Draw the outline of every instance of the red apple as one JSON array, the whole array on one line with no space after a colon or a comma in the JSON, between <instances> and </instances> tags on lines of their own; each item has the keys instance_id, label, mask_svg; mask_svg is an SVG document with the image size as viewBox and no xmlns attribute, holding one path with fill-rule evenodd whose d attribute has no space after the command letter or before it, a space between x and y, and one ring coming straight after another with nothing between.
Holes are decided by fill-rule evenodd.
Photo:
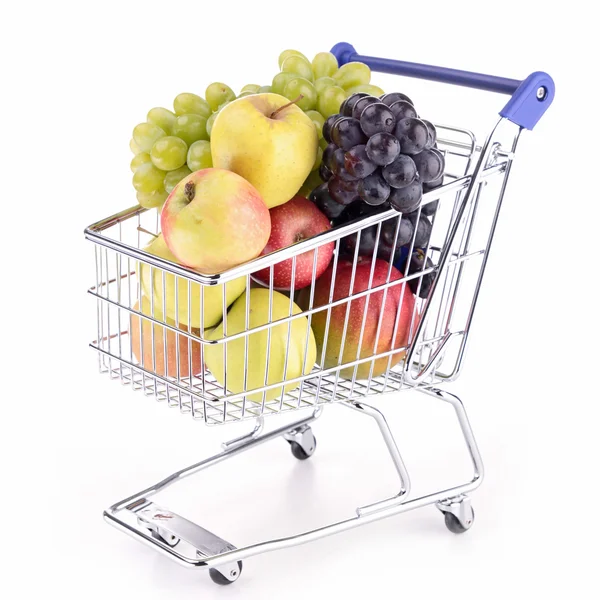
<instances>
[{"instance_id":1,"label":"red apple","mask_svg":"<svg viewBox=\"0 0 600 600\"><path fill-rule=\"evenodd\" d=\"M289 246L328 230L331 228L329 220L313 203L301 196L296 196L286 203L270 209L271 231L270 237L261 254L264 255ZM294 285L294 289L298 290L311 284L313 271L314 250L310 250L296 257ZM292 285L292 270L293 262L291 258L273 265L273 285L276 290L290 290ZM334 241L317 248L315 279L319 278L327 268L332 258L334 247ZM252 274L256 280L264 285L269 286L270 268L266 268Z\"/></svg>"},{"instance_id":2,"label":"red apple","mask_svg":"<svg viewBox=\"0 0 600 600\"><path fill-rule=\"evenodd\" d=\"M408 285L404 283L389 287L383 304L384 291L375 292L332 308L330 312L330 322L326 346L324 340L328 309L314 313L311 324L317 343L319 362L325 346L324 369L329 368L406 346L415 309L414 297ZM368 289L371 270L371 259L359 257L353 286L351 294L352 262L339 260L337 267L333 296L333 302ZM360 363L357 370L357 379L367 379L373 364L373 376L380 375L400 361L406 352L402 351L371 361ZM313 308L329 304L330 287L333 273L331 266L315 284ZM387 261L376 259L371 288L385 284L390 266ZM348 321L341 363L340 357L346 311L349 305ZM348 380L353 377L355 366L340 370L340 375ZM396 281L404 277L396 268L391 267L390 281ZM392 339L398 311L400 311L395 339ZM413 333L418 323L418 314L414 314ZM381 326L376 349L375 343L380 322ZM300 301L300 305L307 309L306 302ZM364 329L361 342L361 330L364 319ZM370 302L365 313L367 296ZM303 293L306 299L306 289Z\"/></svg>"}]
</instances>

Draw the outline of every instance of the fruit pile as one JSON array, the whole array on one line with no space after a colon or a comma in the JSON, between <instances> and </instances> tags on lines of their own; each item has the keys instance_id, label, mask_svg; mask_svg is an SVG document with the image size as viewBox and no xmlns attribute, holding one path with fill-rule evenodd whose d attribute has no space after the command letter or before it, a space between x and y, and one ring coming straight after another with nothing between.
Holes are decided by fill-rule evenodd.
<instances>
[{"instance_id":1,"label":"fruit pile","mask_svg":"<svg viewBox=\"0 0 600 600\"><path fill-rule=\"evenodd\" d=\"M321 181L317 172L326 142L322 141L325 119L339 111L341 103L352 93L383 94L381 88L370 84L371 72L367 65L357 62L348 63L338 69L337 59L329 52L319 52L311 62L304 54L295 50L284 50L279 57L280 72L275 75L271 85L248 84L242 87L238 97L228 85L218 82L210 84L205 91L205 99L193 93L180 93L173 102L173 111L160 107L152 108L147 114L147 120L134 128L130 148L135 155L130 164L138 202L146 208L160 207L177 183L192 172L212 166L211 155L211 136L213 125L220 111L232 101L252 94L275 93L292 100L307 114L315 125L320 143L311 171L301 191L305 196Z\"/></svg>"},{"instance_id":2,"label":"fruit pile","mask_svg":"<svg viewBox=\"0 0 600 600\"><path fill-rule=\"evenodd\" d=\"M399 285L333 308L313 313L311 328L305 316L267 328L260 327L312 307L317 308L365 290L433 266L426 256L435 204L420 207L423 191L443 184L444 157L437 149L435 126L419 117L410 98L400 93L387 94L370 83L371 71L363 63L349 63L340 67L331 52L318 53L312 63L300 52L286 49L279 57L279 69L270 86L246 85L238 96L222 82L209 85L204 98L187 92L176 97L172 111L155 107L133 131L133 182L140 205L160 209L161 232L144 250L162 259L208 274L223 272L261 256L275 252L347 222L393 208L403 215L342 238L334 274L332 264L336 243L330 242L252 273L253 287L247 286L245 276L219 285L201 286L141 263L137 271L143 293L134 310L153 317L155 322L132 317L132 348L140 363L162 376L187 377L202 371L200 344L155 323L160 322L216 341L256 327L260 330L224 343L204 346L205 366L227 391L237 393L309 374L318 357L327 368L405 346L416 314L415 296L426 297L434 276L433 272ZM403 351L358 366L357 378L378 376L401 360ZM268 401L297 386L297 382L266 391ZM263 393L250 393L247 398L261 403ZM341 377L353 377L353 367L341 370ZM269 346L269 365L264 350Z\"/></svg>"}]
</instances>

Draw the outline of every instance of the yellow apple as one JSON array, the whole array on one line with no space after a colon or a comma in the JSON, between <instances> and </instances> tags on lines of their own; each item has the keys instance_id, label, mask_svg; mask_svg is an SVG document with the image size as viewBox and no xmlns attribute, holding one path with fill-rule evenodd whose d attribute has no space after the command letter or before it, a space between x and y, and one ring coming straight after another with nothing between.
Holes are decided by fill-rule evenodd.
<instances>
[{"instance_id":1,"label":"yellow apple","mask_svg":"<svg viewBox=\"0 0 600 600\"><path fill-rule=\"evenodd\" d=\"M269 363L267 384L271 384L310 373L316 359L316 345L314 335L306 317L302 316L291 321L290 331L288 336L288 321L222 344L210 344L205 346L205 363L219 383L225 384L224 354L223 345L227 345L227 363L226 367L228 392L238 393L244 391L244 378L246 358L246 337L248 341L247 372L247 390L252 390L265 385L267 347L269 347ZM250 290L248 328L250 329L269 323L269 289L254 288ZM227 336L246 331L246 292L235 301L226 316ZM273 291L272 300L272 322L290 315L290 299L279 292ZM266 401L281 397L283 385L266 391ZM223 339L223 322L207 336L212 340ZM253 402L262 402L263 391L247 395L247 399ZM296 388L300 384L296 382L285 385L286 393ZM297 314L303 311L292 302L292 314Z\"/></svg>"},{"instance_id":2,"label":"yellow apple","mask_svg":"<svg viewBox=\"0 0 600 600\"><path fill-rule=\"evenodd\" d=\"M317 153L318 139L315 124L301 109L286 98L277 94L263 93L246 96L232 102L222 109L214 123L211 135L211 147L213 166L230 170L247 179L258 191L269 208L283 204L295 196L313 167Z\"/></svg>"},{"instance_id":3,"label":"yellow apple","mask_svg":"<svg viewBox=\"0 0 600 600\"><path fill-rule=\"evenodd\" d=\"M187 337L160 325L154 324L133 314L131 320L130 338L133 352L139 363L144 369L162 376L186 378L190 376L190 362L193 376L202 371L201 352L201 343L192 341ZM151 302L143 295L141 303L136 303L133 310L152 317ZM163 319L155 303L154 317L157 321ZM175 326L175 321L167 319L168 325ZM180 330L188 331L187 327L179 325ZM179 355L179 370L177 363L177 355ZM192 333L198 334L197 330L192 329ZM152 335L152 329L154 329L154 339ZM142 323L140 332L140 319Z\"/></svg>"},{"instance_id":4,"label":"yellow apple","mask_svg":"<svg viewBox=\"0 0 600 600\"><path fill-rule=\"evenodd\" d=\"M206 274L219 273L255 258L260 254L269 239L271 227L269 212L261 196L254 186L238 174L224 169L207 168L192 173L180 181L172 191L161 210L161 229L167 246L180 263Z\"/></svg>"},{"instance_id":5,"label":"yellow apple","mask_svg":"<svg viewBox=\"0 0 600 600\"><path fill-rule=\"evenodd\" d=\"M164 306L166 317L175 321L177 319L179 323L194 328L209 328L221 321L223 314L223 286L225 286L225 303L227 307L245 291L246 277L240 277L224 284L209 286L205 286L195 283L189 283L189 291L191 303L191 317L188 300L188 280L178 277L177 286L175 280L176 276L157 268L152 269L152 276L150 264L140 263L139 268L139 275L143 292L149 298L154 294L154 307L162 312ZM149 253L160 258L175 263L179 263L168 248L162 235L158 235L144 250ZM202 286L204 288L203 324L201 320ZM166 292L163 294L163 273ZM174 295L177 288L177 303Z\"/></svg>"}]
</instances>

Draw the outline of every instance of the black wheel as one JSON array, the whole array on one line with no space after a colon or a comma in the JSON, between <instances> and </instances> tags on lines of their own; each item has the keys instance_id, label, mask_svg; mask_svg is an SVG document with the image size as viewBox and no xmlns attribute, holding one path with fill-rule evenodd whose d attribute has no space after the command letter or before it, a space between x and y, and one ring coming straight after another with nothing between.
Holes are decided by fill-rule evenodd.
<instances>
[{"instance_id":1,"label":"black wheel","mask_svg":"<svg viewBox=\"0 0 600 600\"><path fill-rule=\"evenodd\" d=\"M243 568L242 561L237 561L238 569L236 580L232 581L226 578L221 572L214 568L209 568L209 575L212 581L217 584L222 586L231 584L232 583L239 578Z\"/></svg>"},{"instance_id":2,"label":"black wheel","mask_svg":"<svg viewBox=\"0 0 600 600\"><path fill-rule=\"evenodd\" d=\"M316 448L316 440L315 438L312 451L309 455L298 442L290 442L291 447L291 451L294 457L300 460L305 460L309 458L314 452Z\"/></svg>"},{"instance_id":3,"label":"black wheel","mask_svg":"<svg viewBox=\"0 0 600 600\"><path fill-rule=\"evenodd\" d=\"M460 534L466 532L471 526L473 522L474 518L474 512L473 510L471 523L467 528L462 524L456 516L449 512L445 512L444 515L445 524L449 531L456 534Z\"/></svg>"}]
</instances>

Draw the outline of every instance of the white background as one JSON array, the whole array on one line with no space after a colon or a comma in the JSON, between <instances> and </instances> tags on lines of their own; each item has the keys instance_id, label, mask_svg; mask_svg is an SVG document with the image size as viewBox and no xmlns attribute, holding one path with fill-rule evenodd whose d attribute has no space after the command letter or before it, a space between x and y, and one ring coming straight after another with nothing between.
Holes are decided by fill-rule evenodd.
<instances>
[{"instance_id":1,"label":"white background","mask_svg":"<svg viewBox=\"0 0 600 600\"><path fill-rule=\"evenodd\" d=\"M585 2L391 2L254 2L23 2L2 5L0 45L2 77L0 159L2 178L2 387L2 572L6 597L115 598L364 598L597 597L598 485L598 293L598 125L597 28ZM214 587L206 574L184 570L103 524L102 508L219 449L219 442L242 432L240 427L208 429L97 374L94 354L86 348L94 333L92 300L84 293L93 280L92 252L82 233L85 225L134 204L128 144L132 128L152 106L169 106L179 91L202 92L211 81L224 81L237 90L246 83L270 84L281 49L296 48L311 56L341 40L354 43L359 52L521 78L536 69L550 72L558 85L555 103L533 133L523 134L482 293L463 377L450 389L464 398L488 471L483 485L473 496L477 522L464 537L448 533L433 506L304 546L246 560L242 579L226 589ZM320 446L310 462L295 462L284 441L275 441L165 493L165 503L238 545L300 530L352 515L354 508L395 492L394 474L373 426L339 407L331 407L314 427ZM456 483L469 475L450 410L416 394L379 401L395 431L418 492ZM497 95L374 75L373 81L388 90L406 91L430 120L464 126L484 136L505 99Z\"/></svg>"}]
</instances>

